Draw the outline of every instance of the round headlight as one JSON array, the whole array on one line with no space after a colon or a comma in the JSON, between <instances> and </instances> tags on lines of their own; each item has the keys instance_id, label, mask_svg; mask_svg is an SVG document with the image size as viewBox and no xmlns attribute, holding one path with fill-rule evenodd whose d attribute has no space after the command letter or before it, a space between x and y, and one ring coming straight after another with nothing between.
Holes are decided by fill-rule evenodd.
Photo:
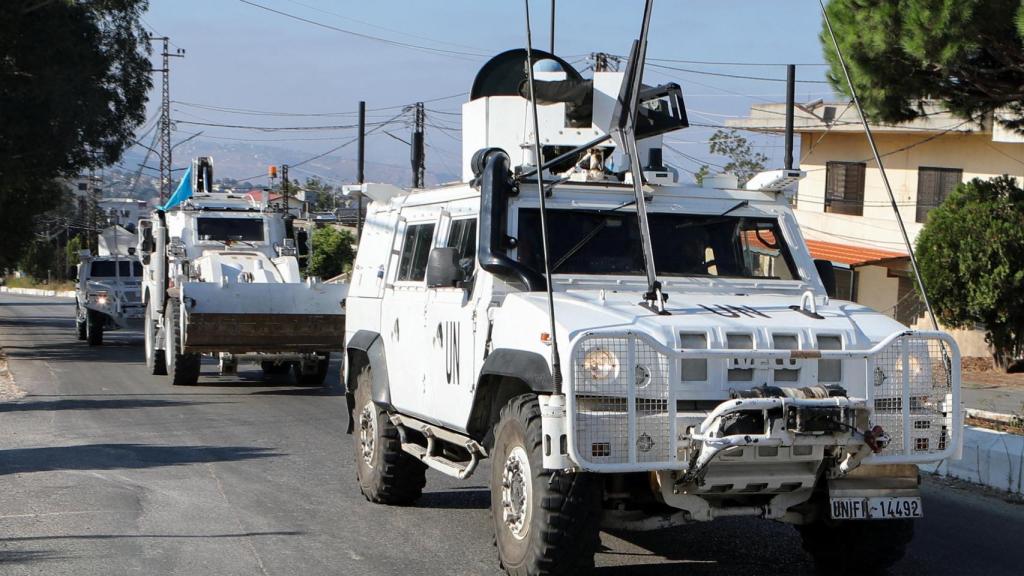
<instances>
[{"instance_id":1,"label":"round headlight","mask_svg":"<svg viewBox=\"0 0 1024 576\"><path fill-rule=\"evenodd\" d=\"M618 359L615 354L607 350L596 348L586 352L583 361L584 369L589 371L592 378L598 380L603 380L617 376L619 364Z\"/></svg>"}]
</instances>

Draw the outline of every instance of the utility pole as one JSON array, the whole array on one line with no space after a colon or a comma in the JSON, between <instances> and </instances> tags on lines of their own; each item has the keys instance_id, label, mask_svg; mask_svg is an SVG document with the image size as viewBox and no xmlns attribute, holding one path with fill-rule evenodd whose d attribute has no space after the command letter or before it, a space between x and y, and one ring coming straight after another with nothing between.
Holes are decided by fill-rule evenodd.
<instances>
[{"instance_id":1,"label":"utility pole","mask_svg":"<svg viewBox=\"0 0 1024 576\"><path fill-rule=\"evenodd\" d=\"M411 159L413 174L413 180L412 184L413 188L424 188L425 178L425 111L423 102L417 102L414 106L414 129L411 141Z\"/></svg>"},{"instance_id":2,"label":"utility pole","mask_svg":"<svg viewBox=\"0 0 1024 576\"><path fill-rule=\"evenodd\" d=\"M285 216L286 217L290 214L289 209L289 179L288 172L289 166L286 164L282 164L281 168L282 188L283 205Z\"/></svg>"},{"instance_id":3,"label":"utility pole","mask_svg":"<svg viewBox=\"0 0 1024 576\"><path fill-rule=\"evenodd\" d=\"M365 101L360 101L358 111L357 179L357 183L361 185L364 183L365 138ZM363 198L361 190L357 197L357 243L361 238L363 214Z\"/></svg>"},{"instance_id":4,"label":"utility pole","mask_svg":"<svg viewBox=\"0 0 1024 576\"><path fill-rule=\"evenodd\" d=\"M600 52L591 53L590 58L594 63L593 68L595 72L617 71L618 65L617 67L618 60L606 53Z\"/></svg>"},{"instance_id":5,"label":"utility pole","mask_svg":"<svg viewBox=\"0 0 1024 576\"><path fill-rule=\"evenodd\" d=\"M556 9L556 0L551 0L551 7L550 30L550 49L549 51L553 56L555 52L555 31Z\"/></svg>"},{"instance_id":6,"label":"utility pole","mask_svg":"<svg viewBox=\"0 0 1024 576\"><path fill-rule=\"evenodd\" d=\"M785 149L784 168L792 171L794 162L793 153L794 118L795 98L795 86L796 66L791 64L787 66L787 81L786 104L785 127Z\"/></svg>"},{"instance_id":7,"label":"utility pole","mask_svg":"<svg viewBox=\"0 0 1024 576\"><path fill-rule=\"evenodd\" d=\"M168 36L158 37L150 36L148 40L153 41L158 40L162 42L162 68L151 70L155 72L162 72L162 88L160 130L160 168L161 180L159 192L161 205L165 202L170 195L172 182L170 100L169 86L170 64L170 57L184 57L185 49L177 48L174 53L170 53L170 41Z\"/></svg>"}]
</instances>

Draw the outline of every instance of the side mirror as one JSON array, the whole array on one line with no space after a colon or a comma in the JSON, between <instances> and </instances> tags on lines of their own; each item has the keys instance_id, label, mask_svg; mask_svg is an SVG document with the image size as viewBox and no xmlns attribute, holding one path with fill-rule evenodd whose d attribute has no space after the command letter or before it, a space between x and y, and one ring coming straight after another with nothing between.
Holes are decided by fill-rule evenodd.
<instances>
[{"instance_id":1,"label":"side mirror","mask_svg":"<svg viewBox=\"0 0 1024 576\"><path fill-rule=\"evenodd\" d=\"M428 258L426 273L426 280L428 288L451 288L456 287L464 280L465 276L463 269L460 265L460 257L456 247L432 248Z\"/></svg>"},{"instance_id":2,"label":"side mirror","mask_svg":"<svg viewBox=\"0 0 1024 576\"><path fill-rule=\"evenodd\" d=\"M836 292L836 280L834 268L830 260L816 259L815 258L814 263L820 278L825 288L827 293L830 298L835 298Z\"/></svg>"}]
</instances>

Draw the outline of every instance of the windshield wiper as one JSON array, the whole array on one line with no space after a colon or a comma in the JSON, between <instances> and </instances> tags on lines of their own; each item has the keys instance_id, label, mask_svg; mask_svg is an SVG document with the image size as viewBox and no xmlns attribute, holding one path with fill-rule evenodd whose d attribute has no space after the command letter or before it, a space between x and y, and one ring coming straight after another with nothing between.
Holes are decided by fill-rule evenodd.
<instances>
[{"instance_id":1,"label":"windshield wiper","mask_svg":"<svg viewBox=\"0 0 1024 576\"><path fill-rule=\"evenodd\" d=\"M577 253L602 230L607 227L607 220L604 220L587 233L583 238L560 258L554 264L551 268L552 273L556 270L569 259Z\"/></svg>"}]
</instances>

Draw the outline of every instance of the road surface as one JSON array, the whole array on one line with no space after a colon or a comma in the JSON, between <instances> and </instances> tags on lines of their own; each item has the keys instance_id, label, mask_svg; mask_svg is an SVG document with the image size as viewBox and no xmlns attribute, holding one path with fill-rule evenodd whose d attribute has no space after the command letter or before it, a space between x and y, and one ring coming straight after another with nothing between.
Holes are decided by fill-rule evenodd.
<instances>
[{"instance_id":1,"label":"road surface","mask_svg":"<svg viewBox=\"0 0 1024 576\"><path fill-rule=\"evenodd\" d=\"M108 333L104 346L94 349L74 339L72 301L0 295L0 341L17 382L28 396L0 406L0 573L92 576L125 574L236 575L329 575L347 574L486 575L499 573L489 525L485 468L464 483L428 471L427 492L415 507L393 508L371 505L360 495L355 481L345 404L334 368L330 390L295 387L284 381L262 383L258 371L244 372L239 380L214 377L215 366L205 365L200 387L174 389L163 378L146 375L138 333ZM603 534L597 573L653 575L814 574L790 526L739 518L645 534ZM1024 506L930 481L924 486L926 518L906 558L892 570L892 574L1024 574Z\"/></svg>"}]
</instances>

